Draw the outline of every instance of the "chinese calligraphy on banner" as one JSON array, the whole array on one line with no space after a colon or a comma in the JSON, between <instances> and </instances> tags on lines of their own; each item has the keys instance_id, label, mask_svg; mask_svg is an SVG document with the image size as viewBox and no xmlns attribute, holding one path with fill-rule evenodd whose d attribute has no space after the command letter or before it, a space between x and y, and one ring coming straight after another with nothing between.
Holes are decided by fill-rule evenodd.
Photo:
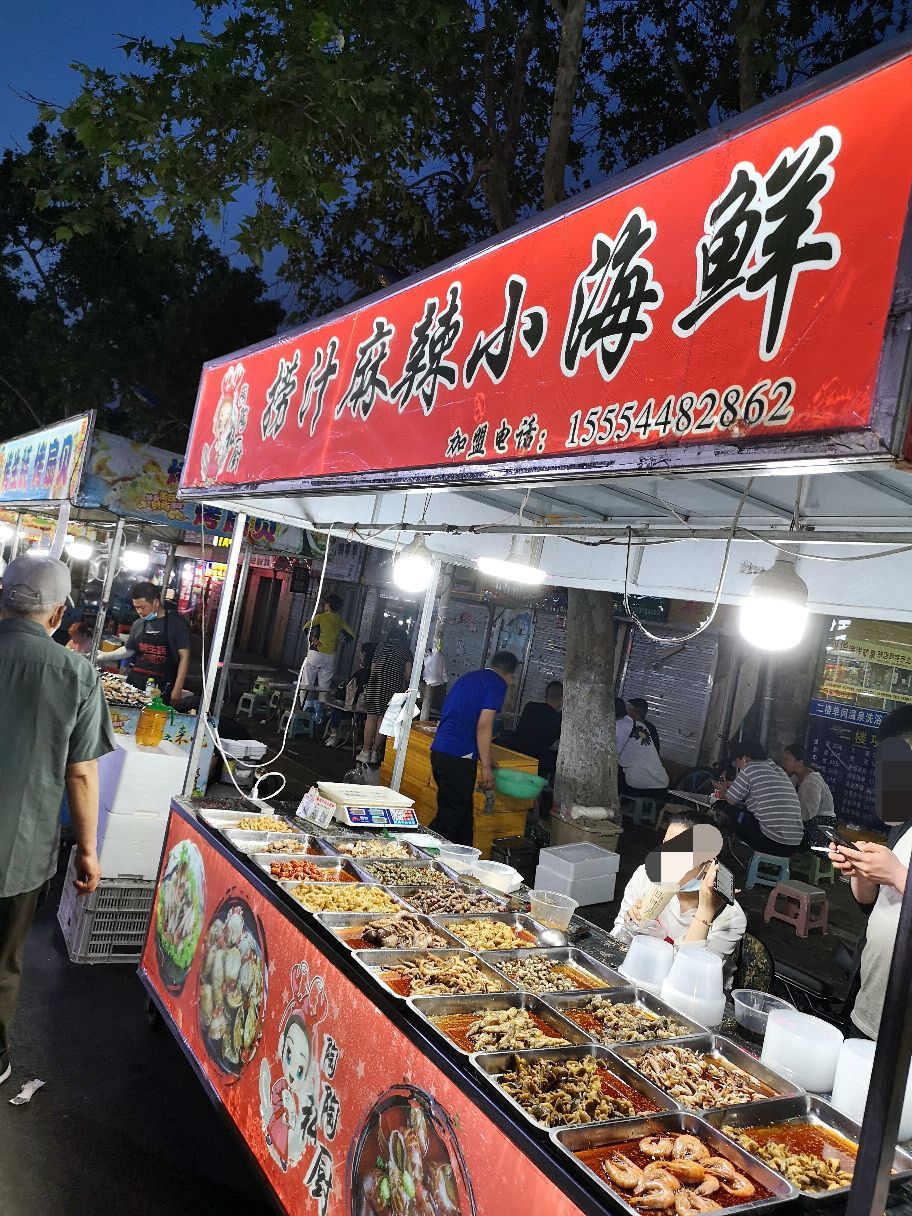
<instances>
[{"instance_id":1,"label":"chinese calligraphy on banner","mask_svg":"<svg viewBox=\"0 0 912 1216\"><path fill-rule=\"evenodd\" d=\"M55 426L0 444L0 503L58 503L68 500L73 501L79 486L87 443L93 418L91 413L65 420Z\"/></svg>"},{"instance_id":2,"label":"chinese calligraphy on banner","mask_svg":"<svg viewBox=\"0 0 912 1216\"><path fill-rule=\"evenodd\" d=\"M557 1216L581 1216L580 1211L398 1027L218 851L196 823L172 811L154 909L140 973L235 1125L288 1216L345 1216L369 1210L401 1210L369 1204L370 1196L397 1189L389 1146L394 1138L405 1143L412 1186L437 1192L450 1216L524 1216L531 1211Z\"/></svg>"},{"instance_id":3,"label":"chinese calligraphy on banner","mask_svg":"<svg viewBox=\"0 0 912 1216\"><path fill-rule=\"evenodd\" d=\"M406 469L453 469L461 481L478 479L490 463L587 460L609 468L614 453L726 441L748 441L871 429L876 382L912 181L912 59L906 57L779 112L637 180L503 237L370 303L204 368L183 481L183 491L288 482L358 488L366 472L402 484ZM735 458L716 449L714 464Z\"/></svg>"}]
</instances>

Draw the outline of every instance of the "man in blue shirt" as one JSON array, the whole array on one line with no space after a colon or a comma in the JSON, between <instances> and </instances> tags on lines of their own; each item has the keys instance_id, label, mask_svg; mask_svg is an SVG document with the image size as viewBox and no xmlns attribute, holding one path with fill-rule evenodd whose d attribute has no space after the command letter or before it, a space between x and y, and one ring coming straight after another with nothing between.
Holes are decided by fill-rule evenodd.
<instances>
[{"instance_id":1,"label":"man in blue shirt","mask_svg":"<svg viewBox=\"0 0 912 1216\"><path fill-rule=\"evenodd\" d=\"M436 817L430 826L453 843L471 845L473 832L473 800L479 759L481 764L481 788L491 790L494 784L491 750L495 716L501 709L518 664L516 656L508 650L496 652L488 668L466 674L456 681L444 701L440 721L431 750L432 771L438 788Z\"/></svg>"}]
</instances>

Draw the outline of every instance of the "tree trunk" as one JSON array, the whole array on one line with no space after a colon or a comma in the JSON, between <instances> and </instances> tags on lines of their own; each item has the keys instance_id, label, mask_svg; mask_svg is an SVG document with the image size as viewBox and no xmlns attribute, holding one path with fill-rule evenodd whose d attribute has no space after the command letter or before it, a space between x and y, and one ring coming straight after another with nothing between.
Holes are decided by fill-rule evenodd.
<instances>
[{"instance_id":1,"label":"tree trunk","mask_svg":"<svg viewBox=\"0 0 912 1216\"><path fill-rule=\"evenodd\" d=\"M620 819L617 785L617 759L614 706L614 663L615 657L613 599L610 593L570 587L568 594L563 720L557 762L555 801L560 806L599 806L608 808L616 822Z\"/></svg>"},{"instance_id":2,"label":"tree trunk","mask_svg":"<svg viewBox=\"0 0 912 1216\"><path fill-rule=\"evenodd\" d=\"M756 58L756 43L760 33L760 22L763 10L763 0L747 0L746 7L743 18L736 26L735 35L738 54L739 89L739 107L742 113L758 102Z\"/></svg>"},{"instance_id":3,"label":"tree trunk","mask_svg":"<svg viewBox=\"0 0 912 1216\"><path fill-rule=\"evenodd\" d=\"M545 156L543 173L544 181L543 201L546 209L565 198L565 174L569 141L571 132L585 19L586 0L568 0L562 11L562 32L558 66L555 84L548 145Z\"/></svg>"}]
</instances>

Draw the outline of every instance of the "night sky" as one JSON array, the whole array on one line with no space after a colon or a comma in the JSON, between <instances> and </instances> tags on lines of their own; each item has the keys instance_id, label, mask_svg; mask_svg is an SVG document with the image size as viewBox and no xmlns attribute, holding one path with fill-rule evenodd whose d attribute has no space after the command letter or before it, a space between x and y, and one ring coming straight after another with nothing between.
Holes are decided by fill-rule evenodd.
<instances>
[{"instance_id":1,"label":"night sky","mask_svg":"<svg viewBox=\"0 0 912 1216\"><path fill-rule=\"evenodd\" d=\"M199 29L198 12L192 0L81 0L2 0L0 51L0 148L22 144L36 119L35 108L12 92L31 93L54 103L68 103L79 90L81 79L69 66L74 60L114 70L125 68L128 62L118 47L121 35L147 34L160 42L180 35L195 36Z\"/></svg>"}]
</instances>

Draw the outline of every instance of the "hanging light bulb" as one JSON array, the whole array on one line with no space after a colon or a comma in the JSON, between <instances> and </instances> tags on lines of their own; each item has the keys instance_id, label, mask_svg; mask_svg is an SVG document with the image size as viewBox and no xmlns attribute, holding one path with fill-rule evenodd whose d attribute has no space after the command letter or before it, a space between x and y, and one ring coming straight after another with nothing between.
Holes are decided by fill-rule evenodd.
<instances>
[{"instance_id":1,"label":"hanging light bulb","mask_svg":"<svg viewBox=\"0 0 912 1216\"><path fill-rule=\"evenodd\" d=\"M512 538L508 556L505 560L484 556L478 558L476 564L481 572L499 580L521 583L527 585L541 585L547 576L545 572L534 563L532 551L532 537L517 535Z\"/></svg>"},{"instance_id":2,"label":"hanging light bulb","mask_svg":"<svg viewBox=\"0 0 912 1216\"><path fill-rule=\"evenodd\" d=\"M142 573L148 569L150 558L149 551L136 544L127 546L123 553L122 564L125 570L135 573Z\"/></svg>"},{"instance_id":3,"label":"hanging light bulb","mask_svg":"<svg viewBox=\"0 0 912 1216\"><path fill-rule=\"evenodd\" d=\"M430 583L434 559L422 536L419 534L397 554L393 566L393 579L397 586L404 591L414 593L424 591Z\"/></svg>"},{"instance_id":4,"label":"hanging light bulb","mask_svg":"<svg viewBox=\"0 0 912 1216\"><path fill-rule=\"evenodd\" d=\"M87 561L91 559L94 554L94 546L88 539L72 537L68 539L66 547L67 552L71 560L76 561Z\"/></svg>"},{"instance_id":5,"label":"hanging light bulb","mask_svg":"<svg viewBox=\"0 0 912 1216\"><path fill-rule=\"evenodd\" d=\"M775 651L787 650L797 645L803 636L807 622L808 587L795 569L794 558L779 557L771 569L762 572L754 579L748 598L740 609L740 630L743 637L750 643L761 649Z\"/></svg>"}]
</instances>

